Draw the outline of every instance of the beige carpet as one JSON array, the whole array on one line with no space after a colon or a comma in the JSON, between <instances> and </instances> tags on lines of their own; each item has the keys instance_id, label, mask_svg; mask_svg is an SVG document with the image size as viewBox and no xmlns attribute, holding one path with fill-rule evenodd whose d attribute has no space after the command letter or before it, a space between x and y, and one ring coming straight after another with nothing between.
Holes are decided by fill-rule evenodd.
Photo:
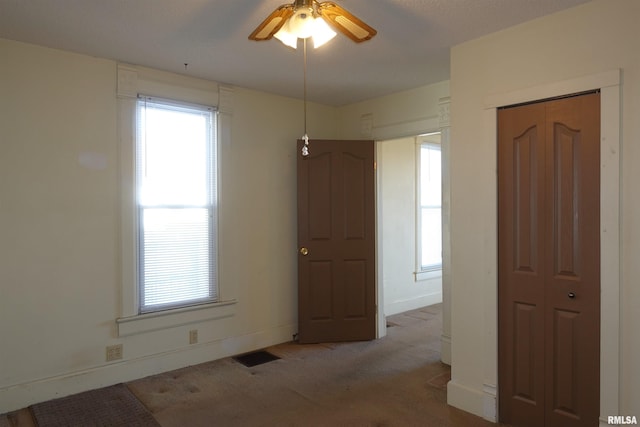
<instances>
[{"instance_id":1,"label":"beige carpet","mask_svg":"<svg viewBox=\"0 0 640 427\"><path fill-rule=\"evenodd\" d=\"M390 317L387 337L377 341L350 343L303 345L291 343L271 347L267 350L282 359L248 368L230 359L220 360L129 383L131 389L164 426L487 426L492 424L446 405L446 383L449 378L449 368L440 362L441 307L437 305Z\"/></svg>"},{"instance_id":2,"label":"beige carpet","mask_svg":"<svg viewBox=\"0 0 640 427\"><path fill-rule=\"evenodd\" d=\"M449 379L449 367L440 362L441 306L437 305L389 317L388 335L380 340L366 342L305 345L290 343L269 347L268 351L281 359L252 367L247 367L229 358L202 364L130 382L128 387L146 407L162 427L228 426L462 426L467 427L496 425L446 405L446 384ZM29 426L29 418L22 410L8 416L9 426Z\"/></svg>"}]
</instances>

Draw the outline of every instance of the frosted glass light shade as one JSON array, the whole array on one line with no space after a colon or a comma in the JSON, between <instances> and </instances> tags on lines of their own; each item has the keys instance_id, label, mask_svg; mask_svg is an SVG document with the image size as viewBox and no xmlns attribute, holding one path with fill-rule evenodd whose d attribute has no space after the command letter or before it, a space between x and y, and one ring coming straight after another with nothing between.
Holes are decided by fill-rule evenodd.
<instances>
[{"instance_id":1,"label":"frosted glass light shade","mask_svg":"<svg viewBox=\"0 0 640 427\"><path fill-rule=\"evenodd\" d=\"M306 39L304 38L312 37L315 49L325 44L337 35L329 26L323 18L319 17L314 18L310 15L304 18L298 17L296 21L296 15L293 15L281 28L274 36L284 44L295 49L297 48L297 42L298 38Z\"/></svg>"},{"instance_id":2,"label":"frosted glass light shade","mask_svg":"<svg viewBox=\"0 0 640 427\"><path fill-rule=\"evenodd\" d=\"M313 35L315 28L315 20L313 16L313 9L304 7L303 7L296 10L289 20L287 24L289 27L289 31L299 38L307 38Z\"/></svg>"},{"instance_id":3,"label":"frosted glass light shade","mask_svg":"<svg viewBox=\"0 0 640 427\"><path fill-rule=\"evenodd\" d=\"M314 25L313 36L312 34L315 49L323 45L332 39L337 35L330 27L322 17L318 17L314 19Z\"/></svg>"},{"instance_id":4,"label":"frosted glass light shade","mask_svg":"<svg viewBox=\"0 0 640 427\"><path fill-rule=\"evenodd\" d=\"M274 34L274 37L281 41L284 44L295 49L297 48L297 43L298 37L294 34L289 31L289 26L287 21L281 28L278 32Z\"/></svg>"}]
</instances>

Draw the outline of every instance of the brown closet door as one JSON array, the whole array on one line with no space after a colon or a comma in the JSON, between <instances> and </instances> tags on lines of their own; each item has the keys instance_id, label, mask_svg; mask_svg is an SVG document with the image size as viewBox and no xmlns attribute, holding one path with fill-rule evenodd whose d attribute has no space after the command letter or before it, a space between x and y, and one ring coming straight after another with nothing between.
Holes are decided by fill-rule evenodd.
<instances>
[{"instance_id":1,"label":"brown closet door","mask_svg":"<svg viewBox=\"0 0 640 427\"><path fill-rule=\"evenodd\" d=\"M518 426L597 426L599 411L600 272L600 174L600 146L599 93L498 110L498 163L499 349L499 420Z\"/></svg>"}]
</instances>

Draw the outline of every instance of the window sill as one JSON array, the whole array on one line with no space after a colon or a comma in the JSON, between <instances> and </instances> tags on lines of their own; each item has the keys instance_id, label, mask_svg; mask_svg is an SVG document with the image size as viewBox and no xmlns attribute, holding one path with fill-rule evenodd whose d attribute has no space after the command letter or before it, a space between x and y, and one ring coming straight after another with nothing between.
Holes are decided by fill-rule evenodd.
<instances>
[{"instance_id":1,"label":"window sill","mask_svg":"<svg viewBox=\"0 0 640 427\"><path fill-rule=\"evenodd\" d=\"M442 276L442 270L440 269L436 269L438 270L433 270L416 272L414 273L416 282L421 281L437 278L441 278Z\"/></svg>"},{"instance_id":2,"label":"window sill","mask_svg":"<svg viewBox=\"0 0 640 427\"><path fill-rule=\"evenodd\" d=\"M231 317L235 315L235 305L238 300L228 300L209 304L176 309L121 318L116 319L119 337L166 329L188 324L217 319Z\"/></svg>"}]
</instances>

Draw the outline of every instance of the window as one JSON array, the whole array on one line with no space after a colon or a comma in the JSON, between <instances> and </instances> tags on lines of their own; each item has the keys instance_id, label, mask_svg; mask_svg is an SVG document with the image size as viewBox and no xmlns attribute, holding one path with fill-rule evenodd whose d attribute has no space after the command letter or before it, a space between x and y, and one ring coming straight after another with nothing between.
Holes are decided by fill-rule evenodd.
<instances>
[{"instance_id":1,"label":"window","mask_svg":"<svg viewBox=\"0 0 640 427\"><path fill-rule=\"evenodd\" d=\"M442 224L441 157L440 133L419 137L419 154L418 158L419 166L418 195L418 272L424 272L442 269Z\"/></svg>"},{"instance_id":2,"label":"window","mask_svg":"<svg viewBox=\"0 0 640 427\"><path fill-rule=\"evenodd\" d=\"M140 96L137 103L136 172L137 237L139 255L137 264L139 301L139 314L212 302L217 301L217 216L216 115L212 108Z\"/></svg>"}]
</instances>

